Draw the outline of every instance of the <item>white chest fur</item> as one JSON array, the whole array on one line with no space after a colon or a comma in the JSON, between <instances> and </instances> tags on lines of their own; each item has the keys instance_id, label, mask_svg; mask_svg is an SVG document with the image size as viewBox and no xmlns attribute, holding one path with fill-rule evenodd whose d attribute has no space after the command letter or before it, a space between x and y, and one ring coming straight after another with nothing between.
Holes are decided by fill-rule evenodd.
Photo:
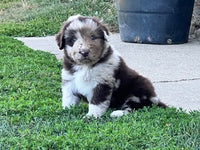
<instances>
[{"instance_id":1,"label":"white chest fur","mask_svg":"<svg viewBox=\"0 0 200 150\"><path fill-rule=\"evenodd\" d=\"M93 75L94 75L93 70L88 68L88 67L84 66L86 67L76 67L76 68L78 71L74 73L74 81L77 92L87 97L88 101L90 101L92 97L93 90L96 86L97 85L97 81L95 79Z\"/></svg>"}]
</instances>

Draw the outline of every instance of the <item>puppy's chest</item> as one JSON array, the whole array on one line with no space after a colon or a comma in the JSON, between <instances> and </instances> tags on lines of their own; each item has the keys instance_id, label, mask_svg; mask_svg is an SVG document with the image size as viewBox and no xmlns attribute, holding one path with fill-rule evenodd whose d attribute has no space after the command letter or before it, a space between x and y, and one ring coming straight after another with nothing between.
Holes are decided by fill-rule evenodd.
<instances>
[{"instance_id":1,"label":"puppy's chest","mask_svg":"<svg viewBox=\"0 0 200 150\"><path fill-rule=\"evenodd\" d=\"M93 90L96 86L98 82L94 76L95 76L92 71L87 69L88 68L82 68L84 69L79 69L74 75L74 81L75 87L78 93L79 93L85 96L89 99L91 99L93 91Z\"/></svg>"},{"instance_id":2,"label":"puppy's chest","mask_svg":"<svg viewBox=\"0 0 200 150\"><path fill-rule=\"evenodd\" d=\"M87 97L88 100L92 100L91 99L93 95L93 91L95 87L97 87L98 84L106 84L112 87L115 81L114 76L113 78L113 73L114 73L112 68L99 66L99 67L90 68L86 67L79 67L75 68L76 72L74 74L74 81L73 81L75 85L76 91L77 92L81 94L86 97Z\"/></svg>"}]
</instances>

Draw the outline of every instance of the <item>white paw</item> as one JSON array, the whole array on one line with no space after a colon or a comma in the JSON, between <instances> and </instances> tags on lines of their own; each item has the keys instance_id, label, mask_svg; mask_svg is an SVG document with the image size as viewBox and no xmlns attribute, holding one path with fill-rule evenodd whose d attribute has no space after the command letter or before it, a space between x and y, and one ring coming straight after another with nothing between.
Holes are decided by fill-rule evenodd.
<instances>
[{"instance_id":1,"label":"white paw","mask_svg":"<svg viewBox=\"0 0 200 150\"><path fill-rule=\"evenodd\" d=\"M74 106L76 106L72 104L70 105L71 104L67 105L62 105L63 109L69 109Z\"/></svg>"},{"instance_id":2,"label":"white paw","mask_svg":"<svg viewBox=\"0 0 200 150\"><path fill-rule=\"evenodd\" d=\"M115 110L117 111L113 111L110 115L110 117L120 117L124 115L128 114L128 112L124 110Z\"/></svg>"},{"instance_id":3,"label":"white paw","mask_svg":"<svg viewBox=\"0 0 200 150\"><path fill-rule=\"evenodd\" d=\"M87 113L83 118L97 118L101 116L102 115L95 114L91 114Z\"/></svg>"},{"instance_id":4,"label":"white paw","mask_svg":"<svg viewBox=\"0 0 200 150\"><path fill-rule=\"evenodd\" d=\"M104 102L103 103L98 105L90 104L89 105L89 110L87 114L86 113L86 117L92 117L97 118L103 116L106 111L109 105L108 106L107 102L108 101Z\"/></svg>"},{"instance_id":5,"label":"white paw","mask_svg":"<svg viewBox=\"0 0 200 150\"><path fill-rule=\"evenodd\" d=\"M75 106L78 105L79 105L79 101L77 100L78 101L73 100L75 101L63 101L62 104L63 109L70 109L70 108Z\"/></svg>"}]
</instances>

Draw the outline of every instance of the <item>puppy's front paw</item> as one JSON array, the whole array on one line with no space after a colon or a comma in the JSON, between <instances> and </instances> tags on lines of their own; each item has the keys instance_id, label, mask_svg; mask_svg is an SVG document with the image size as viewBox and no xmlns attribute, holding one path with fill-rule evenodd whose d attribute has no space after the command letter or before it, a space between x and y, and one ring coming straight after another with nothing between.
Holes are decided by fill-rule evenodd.
<instances>
[{"instance_id":1,"label":"puppy's front paw","mask_svg":"<svg viewBox=\"0 0 200 150\"><path fill-rule=\"evenodd\" d=\"M106 111L108 107L109 106L107 101L104 102L98 105L90 104L89 105L89 111L86 115L86 117L92 117L97 118L103 116Z\"/></svg>"},{"instance_id":2,"label":"puppy's front paw","mask_svg":"<svg viewBox=\"0 0 200 150\"><path fill-rule=\"evenodd\" d=\"M102 115L96 114L88 113L82 118L95 118L96 119Z\"/></svg>"},{"instance_id":3,"label":"puppy's front paw","mask_svg":"<svg viewBox=\"0 0 200 150\"><path fill-rule=\"evenodd\" d=\"M63 109L69 109L74 106L79 105L79 101L77 100L65 100L67 101L62 100L62 105Z\"/></svg>"},{"instance_id":4,"label":"puppy's front paw","mask_svg":"<svg viewBox=\"0 0 200 150\"><path fill-rule=\"evenodd\" d=\"M69 109L75 105L62 105L63 109Z\"/></svg>"}]
</instances>

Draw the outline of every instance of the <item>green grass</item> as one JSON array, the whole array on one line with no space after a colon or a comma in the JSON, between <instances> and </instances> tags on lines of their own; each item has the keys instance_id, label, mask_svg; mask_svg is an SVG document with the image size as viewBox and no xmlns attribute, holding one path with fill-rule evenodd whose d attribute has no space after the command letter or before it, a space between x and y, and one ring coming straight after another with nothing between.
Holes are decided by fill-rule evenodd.
<instances>
[{"instance_id":1,"label":"green grass","mask_svg":"<svg viewBox=\"0 0 200 150\"><path fill-rule=\"evenodd\" d=\"M61 84L60 71L62 67L60 62L56 60L55 56L45 52L39 51L35 51L25 46L21 42L6 36L0 36L0 124L0 149L3 150L13 149L11 150L26 149L88 149L116 149L173 149L196 150L200 149L200 112L196 111L189 113L172 108L164 110L156 107L143 109L121 118L109 118L110 110L102 118L96 119L82 119L87 112L87 105L83 102L80 107L74 107L69 110L62 110L61 105L61 92L60 88Z\"/></svg>"},{"instance_id":2,"label":"green grass","mask_svg":"<svg viewBox=\"0 0 200 150\"><path fill-rule=\"evenodd\" d=\"M62 22L66 21L68 17L72 15L79 14L90 16L96 16L104 20L109 26L112 31L116 31L118 30L116 10L113 0L4 0L0 2L0 35L17 36L40 36L53 35L58 32Z\"/></svg>"}]
</instances>

